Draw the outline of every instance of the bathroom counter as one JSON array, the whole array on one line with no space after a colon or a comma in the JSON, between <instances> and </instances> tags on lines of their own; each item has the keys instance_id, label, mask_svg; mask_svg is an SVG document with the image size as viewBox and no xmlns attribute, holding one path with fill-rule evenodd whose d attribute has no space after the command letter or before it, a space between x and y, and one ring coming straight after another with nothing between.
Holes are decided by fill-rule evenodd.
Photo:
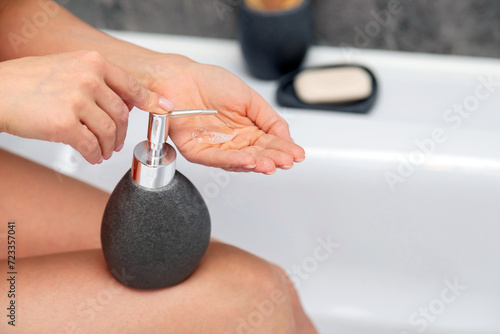
<instances>
[{"instance_id":1,"label":"bathroom counter","mask_svg":"<svg viewBox=\"0 0 500 334\"><path fill-rule=\"evenodd\" d=\"M276 81L264 81L253 78L245 70L243 60L236 41L227 40L128 32L106 31L114 36L157 51L183 54L199 62L218 65L227 68L260 93L289 123L294 140L303 145L321 139L321 134L334 131L342 140L330 144L338 148L337 155L354 146L367 149L376 148L387 153L371 157L376 160L383 159L397 161L397 154L405 152L408 147L400 141L406 138L415 139L429 137L433 128L443 128L449 133L454 133L454 140L458 142L485 140L484 145L467 143L463 149L474 145L475 153L498 157L496 147L500 118L497 108L500 102L500 61L495 59L409 53L403 52L339 48L333 47L315 46L310 50L304 66L314 66L341 63L363 64L373 70L379 82L379 95L372 111L366 115L295 109L280 107L275 101ZM66 154L65 145L37 142L0 134L0 146L16 151L57 169L59 153ZM144 124L145 114L135 110L131 114L130 127L124 150L115 156L115 160L130 156L135 143L145 138L143 128L139 123ZM106 168L106 163L102 166L93 166L90 179L83 173L75 175L107 190L112 190L119 177L101 179L95 177L101 168ZM488 97L482 99L474 98L477 90ZM65 172L70 172L70 167L59 166ZM461 104L462 113L453 108ZM33 153L25 150L25 146L32 147ZM51 148L49 156L45 152L43 148ZM381 132L384 136L369 135ZM485 87L484 82L492 81ZM370 153L363 158L370 158Z\"/></svg>"},{"instance_id":2,"label":"bathroom counter","mask_svg":"<svg viewBox=\"0 0 500 334\"><path fill-rule=\"evenodd\" d=\"M500 334L500 244L497 239L500 234L500 130L500 61L493 59L323 47L312 47L306 65L311 66L349 62L368 66L377 77L380 89L376 104L368 115L282 108L273 100L278 83L253 79L246 72L236 41L112 31L112 35L158 51L180 53L200 62L220 65L232 71L260 93L289 123L293 139L305 148L307 159L288 171L279 171L273 176L230 173L189 163L180 156L177 168L193 181L207 201L212 216L214 236L260 255L285 267L298 288L307 310L324 333L407 334L411 333ZM130 116L128 136L123 150L101 165L91 166L66 145L24 139L0 133L0 146L53 168L55 173L69 174L110 192L130 166L133 147L146 138L147 114L135 109ZM428 318L420 313L423 308L431 311Z\"/></svg>"},{"instance_id":3,"label":"bathroom counter","mask_svg":"<svg viewBox=\"0 0 500 334\"><path fill-rule=\"evenodd\" d=\"M236 41L192 37L129 32L107 31L114 36L157 51L183 54L199 62L218 65L227 68L260 93L289 123L293 137L299 143L306 146L310 142L317 142L325 132L336 132L342 140L331 144L337 146L339 154L350 147L376 148L380 151L391 151L396 154L382 154L372 159L398 160L396 155L405 151L405 145L399 140L405 138L424 139L435 128L444 128L447 133L454 133L454 141L465 141L483 139L489 141L474 148L486 156L497 156L496 140L486 137L499 135L500 117L497 107L500 103L500 61L494 59L371 50L352 49L317 46L310 50L305 66L313 66L342 63L362 64L373 70L379 82L379 95L372 111L366 115L296 109L281 107L275 101L277 81L264 81L253 78L246 72L239 48ZM20 154L28 155L42 163L57 168L59 152L67 153L63 145L30 141L1 134L1 146L14 150L28 146L33 147L33 154L22 149ZM124 150L114 156L129 157L134 145L145 138L143 126L134 124L144 122L145 114L135 109L131 114L130 127ZM112 190L117 178L96 179L92 177L89 181L100 188ZM48 155L35 147L51 147L52 154ZM105 168L106 163L102 166L93 166L92 170L98 173L98 169ZM488 96L483 99L475 98L476 92ZM462 113L452 108L461 105ZM372 132L385 134L373 137ZM85 174L74 175L86 179ZM485 87L484 82L492 81Z\"/></svg>"}]
</instances>

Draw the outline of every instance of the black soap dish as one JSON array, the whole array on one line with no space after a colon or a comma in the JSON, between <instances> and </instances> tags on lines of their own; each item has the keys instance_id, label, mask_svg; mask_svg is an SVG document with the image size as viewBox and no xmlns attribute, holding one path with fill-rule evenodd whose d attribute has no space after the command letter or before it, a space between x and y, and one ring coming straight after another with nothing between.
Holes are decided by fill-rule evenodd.
<instances>
[{"instance_id":1,"label":"black soap dish","mask_svg":"<svg viewBox=\"0 0 500 334\"><path fill-rule=\"evenodd\" d=\"M367 68L361 65L343 64L305 68L294 71L284 76L280 80L276 98L279 105L286 107L335 111L357 113L368 113L373 106L375 102L377 94L377 81L373 73Z\"/></svg>"}]
</instances>

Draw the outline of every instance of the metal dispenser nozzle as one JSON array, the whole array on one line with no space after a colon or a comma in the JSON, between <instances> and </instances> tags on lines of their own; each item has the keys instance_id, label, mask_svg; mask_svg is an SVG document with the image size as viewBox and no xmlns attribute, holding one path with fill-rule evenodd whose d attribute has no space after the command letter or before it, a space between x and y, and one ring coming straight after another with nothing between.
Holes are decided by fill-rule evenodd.
<instances>
[{"instance_id":1,"label":"metal dispenser nozzle","mask_svg":"<svg viewBox=\"0 0 500 334\"><path fill-rule=\"evenodd\" d=\"M166 143L168 136L169 122L169 118L208 114L217 114L217 110L205 109L196 109L194 110L177 110L165 115L158 115L150 113L148 129L147 140L140 143L134 148L134 152L132 168L132 177L135 182L140 185L151 189L164 187L171 181L175 173L175 167L176 151L172 146Z\"/></svg>"}]
</instances>

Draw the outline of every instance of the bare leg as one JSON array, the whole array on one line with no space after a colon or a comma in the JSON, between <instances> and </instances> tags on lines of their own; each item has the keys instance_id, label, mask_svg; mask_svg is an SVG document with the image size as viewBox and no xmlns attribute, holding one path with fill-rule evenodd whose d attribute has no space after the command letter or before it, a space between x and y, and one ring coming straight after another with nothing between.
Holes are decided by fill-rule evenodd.
<instances>
[{"instance_id":1,"label":"bare leg","mask_svg":"<svg viewBox=\"0 0 500 334\"><path fill-rule=\"evenodd\" d=\"M9 326L6 320L0 323L0 332L33 333L262 333L315 333L314 328L303 311L295 291L283 272L274 265L236 248L217 242L212 242L200 265L190 278L175 287L151 291L136 290L124 287L113 278L107 269L100 249L81 251L98 247L100 222L108 194L68 177L61 183L53 171L0 150L0 210L2 222L13 218L18 224L19 252L25 257L18 262L18 285L17 327ZM0 280L0 291L8 291L8 280ZM7 294L2 292L2 305L8 305ZM6 261L1 261L0 267L6 268ZM31 257L43 254L53 255Z\"/></svg>"},{"instance_id":2,"label":"bare leg","mask_svg":"<svg viewBox=\"0 0 500 334\"><path fill-rule=\"evenodd\" d=\"M292 301L287 285L280 271L263 260L230 246L214 241L196 272L184 282L172 288L148 291L126 288L115 280L108 272L100 249L21 259L18 265L19 278L17 305L18 320L15 327L9 326L5 320L0 323L0 332L7 333L158 333L296 333ZM1 279L0 291L8 291L8 282ZM2 305L8 305L7 295L2 293ZM300 333L315 333L310 327ZM1 261L0 266L5 267L5 261Z\"/></svg>"},{"instance_id":3,"label":"bare leg","mask_svg":"<svg viewBox=\"0 0 500 334\"><path fill-rule=\"evenodd\" d=\"M18 256L23 257L96 248L100 247L100 225L109 194L96 188L72 178L59 175L54 171L0 149L0 225L0 234L5 233L6 225L9 220L16 221L17 234L21 239L18 246ZM0 259L6 259L6 252L0 252Z\"/></svg>"}]
</instances>

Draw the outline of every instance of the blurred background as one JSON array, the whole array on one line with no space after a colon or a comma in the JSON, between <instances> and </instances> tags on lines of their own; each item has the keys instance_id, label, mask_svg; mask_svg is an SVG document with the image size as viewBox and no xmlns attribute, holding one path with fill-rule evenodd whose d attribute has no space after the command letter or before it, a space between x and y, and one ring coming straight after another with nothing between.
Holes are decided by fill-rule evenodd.
<instances>
[{"instance_id":1,"label":"blurred background","mask_svg":"<svg viewBox=\"0 0 500 334\"><path fill-rule=\"evenodd\" d=\"M324 45L434 53L494 57L500 57L500 1L496 0L312 0L315 24L315 44ZM211 37L236 39L238 10L244 0L60 0L59 2L79 17L97 28Z\"/></svg>"}]
</instances>

